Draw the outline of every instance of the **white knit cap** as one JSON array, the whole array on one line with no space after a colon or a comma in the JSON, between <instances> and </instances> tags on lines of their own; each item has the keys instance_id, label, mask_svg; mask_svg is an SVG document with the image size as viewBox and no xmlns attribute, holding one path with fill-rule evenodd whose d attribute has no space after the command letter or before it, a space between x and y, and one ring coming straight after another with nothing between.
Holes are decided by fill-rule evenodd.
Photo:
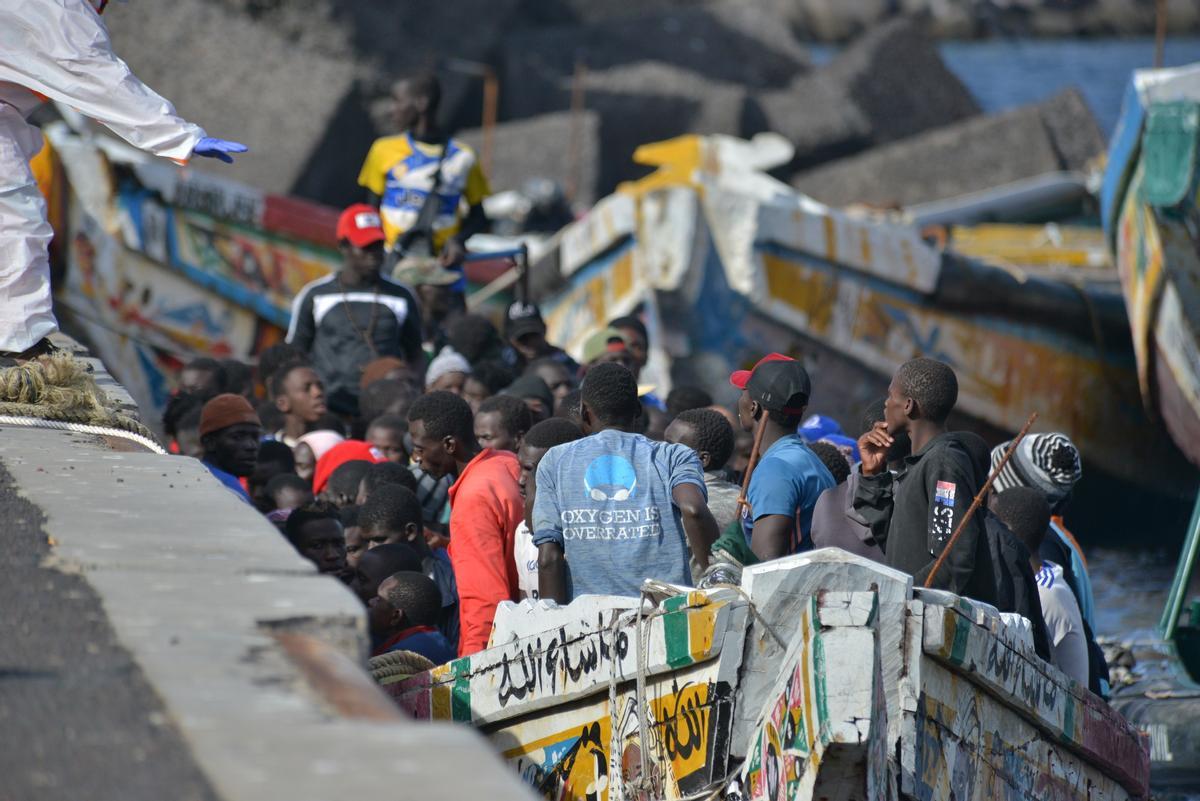
<instances>
[{"instance_id":1,"label":"white knit cap","mask_svg":"<svg viewBox=\"0 0 1200 801\"><path fill-rule=\"evenodd\" d=\"M437 380L446 375L455 372L470 374L470 365L466 358L449 346L445 346L431 362L426 370L425 383L426 390L432 386Z\"/></svg>"}]
</instances>

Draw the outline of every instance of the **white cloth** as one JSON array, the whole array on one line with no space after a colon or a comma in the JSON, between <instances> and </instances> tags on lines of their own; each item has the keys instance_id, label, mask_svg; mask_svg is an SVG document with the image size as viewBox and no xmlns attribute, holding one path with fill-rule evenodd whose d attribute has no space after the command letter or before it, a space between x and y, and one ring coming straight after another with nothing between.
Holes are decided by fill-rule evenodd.
<instances>
[{"instance_id":1,"label":"white cloth","mask_svg":"<svg viewBox=\"0 0 1200 801\"><path fill-rule=\"evenodd\" d=\"M127 64L113 53L108 33L98 14L86 0L22 0L0 3L0 102L13 106L27 116L39 102L34 92L64 103L105 126L132 145L156 155L182 161L188 158L205 131L177 116L172 105L133 75Z\"/></svg>"},{"instance_id":2,"label":"white cloth","mask_svg":"<svg viewBox=\"0 0 1200 801\"><path fill-rule=\"evenodd\" d=\"M1063 577L1062 567L1052 562L1043 561L1041 570L1035 575L1043 616L1051 643L1053 662L1058 668L1085 687L1089 686L1089 671L1088 648L1078 604L1073 593Z\"/></svg>"},{"instance_id":3,"label":"white cloth","mask_svg":"<svg viewBox=\"0 0 1200 801\"><path fill-rule=\"evenodd\" d=\"M538 548L533 544L532 535L525 521L522 520L515 531L514 540L514 560L516 565L518 581L518 587L523 596L536 600L539 598L538 569Z\"/></svg>"},{"instance_id":4,"label":"white cloth","mask_svg":"<svg viewBox=\"0 0 1200 801\"><path fill-rule=\"evenodd\" d=\"M58 328L52 313L47 249L53 233L46 220L46 208L28 164L42 147L41 134L24 120L42 101L38 94L62 102L102 124L133 145L160 156L185 161L206 132L177 116L171 104L137 79L126 64L113 53L107 30L87 0L23 0L0 3L0 350L21 352Z\"/></svg>"},{"instance_id":5,"label":"white cloth","mask_svg":"<svg viewBox=\"0 0 1200 801\"><path fill-rule=\"evenodd\" d=\"M54 233L46 219L46 205L30 170L29 161L42 147L41 131L25 122L24 118L14 107L0 103L0 351L23 351L58 329L51 302L48 247Z\"/></svg>"}]
</instances>

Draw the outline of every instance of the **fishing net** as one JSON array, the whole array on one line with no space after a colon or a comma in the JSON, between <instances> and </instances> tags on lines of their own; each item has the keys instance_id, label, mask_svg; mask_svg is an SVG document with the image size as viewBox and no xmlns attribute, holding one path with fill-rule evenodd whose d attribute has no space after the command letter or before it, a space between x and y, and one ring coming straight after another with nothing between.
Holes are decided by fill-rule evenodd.
<instances>
[{"instance_id":1,"label":"fishing net","mask_svg":"<svg viewBox=\"0 0 1200 801\"><path fill-rule=\"evenodd\" d=\"M97 384L87 364L68 353L60 351L15 366L0 368L0 417L28 418L109 428L132 433L156 441L152 432L137 420L119 410Z\"/></svg>"}]
</instances>

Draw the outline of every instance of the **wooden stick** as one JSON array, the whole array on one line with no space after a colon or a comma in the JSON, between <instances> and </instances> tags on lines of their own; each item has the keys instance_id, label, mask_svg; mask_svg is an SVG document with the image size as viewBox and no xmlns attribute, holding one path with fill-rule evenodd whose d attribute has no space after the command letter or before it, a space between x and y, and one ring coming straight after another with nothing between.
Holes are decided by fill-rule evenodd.
<instances>
[{"instance_id":1,"label":"wooden stick","mask_svg":"<svg viewBox=\"0 0 1200 801\"><path fill-rule=\"evenodd\" d=\"M751 476L759 458L761 446L769 413L763 408L756 430L751 452L743 479L741 491L737 503L737 508L751 510L746 498Z\"/></svg>"},{"instance_id":2,"label":"wooden stick","mask_svg":"<svg viewBox=\"0 0 1200 801\"><path fill-rule=\"evenodd\" d=\"M1007 463L1024 437L1038 417L1038 412L1033 412L1011 443L1001 460L992 471L985 483L973 500L972 504L958 525L933 566L924 584L924 588L931 588L935 577L968 523L986 496L996 478Z\"/></svg>"}]
</instances>

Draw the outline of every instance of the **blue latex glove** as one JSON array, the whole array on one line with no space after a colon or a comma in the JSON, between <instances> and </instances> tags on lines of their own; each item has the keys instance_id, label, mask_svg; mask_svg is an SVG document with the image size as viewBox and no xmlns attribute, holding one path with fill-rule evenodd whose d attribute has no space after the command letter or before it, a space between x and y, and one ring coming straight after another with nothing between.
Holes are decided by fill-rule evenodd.
<instances>
[{"instance_id":1,"label":"blue latex glove","mask_svg":"<svg viewBox=\"0 0 1200 801\"><path fill-rule=\"evenodd\" d=\"M243 144L210 137L204 137L198 142L193 151L194 155L213 158L217 158L226 163L233 163L232 153L244 153L249 149Z\"/></svg>"}]
</instances>

